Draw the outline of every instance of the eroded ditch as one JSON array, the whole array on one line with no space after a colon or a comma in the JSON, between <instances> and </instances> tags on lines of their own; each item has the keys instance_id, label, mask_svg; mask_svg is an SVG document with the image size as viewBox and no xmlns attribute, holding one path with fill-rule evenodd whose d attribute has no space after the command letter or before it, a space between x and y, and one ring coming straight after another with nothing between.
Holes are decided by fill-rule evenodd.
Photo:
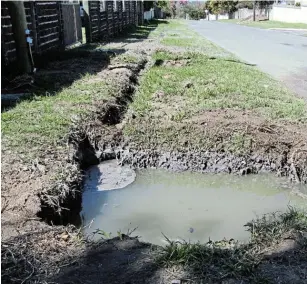
<instances>
[{"instance_id":1,"label":"eroded ditch","mask_svg":"<svg viewBox=\"0 0 307 284\"><path fill-rule=\"evenodd\" d=\"M188 147L185 152L177 150L167 151L156 149L142 149L135 147L134 142L126 138L122 130L126 122L124 118L137 88L139 78L146 68L150 68L155 62L142 60L137 64L112 66L108 72L115 72L117 76L121 76L127 81L123 85L122 92L116 97L114 101L103 104L95 120L88 125L83 125L78 129L79 134L70 138L70 142L74 147L75 151L74 158L80 168L80 172L83 176L86 170L92 166L108 160L116 159L118 164L122 166L128 166L134 169L144 169L149 168L166 169L174 172L191 171L206 174L218 174L223 173L245 175L262 173L276 173L282 177L286 177L293 181L300 181L304 184L306 180L306 171L303 159L300 164L304 167L296 168L293 164L293 157L289 156L290 150L278 156L263 155L255 153L243 156L222 152L196 150ZM60 205L63 209L60 214L43 202L41 212L37 215L50 224L61 225L71 224L81 225L80 213L82 209L82 201L83 183L80 179L69 185L74 189L71 194L61 201ZM304 193L296 191L300 197L305 197Z\"/></svg>"},{"instance_id":2,"label":"eroded ditch","mask_svg":"<svg viewBox=\"0 0 307 284\"><path fill-rule=\"evenodd\" d=\"M303 182L306 178L306 169L304 165L304 157L300 160L302 167L296 167L290 154L290 149L278 156L268 154L254 153L243 156L232 154L222 151L203 151L188 146L184 148L170 150L140 147L129 137L125 136L123 129L130 119L134 119L133 115L127 119L129 104L133 99L141 73L152 65L153 61L146 64L144 60L142 63L124 67L120 64L117 69L113 67L102 75L107 78L110 72L114 72L113 76L122 80L121 92L111 101L99 103L94 115L89 121L79 123L73 131L69 140L72 150L73 161L79 170L70 184L64 184L68 192L63 198L59 198L59 208L50 207L42 197L42 209L38 216L49 224L54 225L67 225L73 223L79 227L78 233L87 222L81 223L80 214L82 207L82 195L84 183L83 177L86 170L93 166L105 161L116 159L118 165L135 169L145 169L153 167L157 169L162 169L174 172L191 171L200 173L201 179L207 176L201 174L231 174L228 178L254 178L252 174L272 172L284 177ZM169 233L173 239L182 237L193 240L206 240L209 235L205 235L203 230L209 227L202 224L204 219L200 219L201 226L187 224L174 235L170 232L164 231L165 235ZM125 227L119 229L120 224L115 223L113 237L118 232L125 234ZM163 237L152 234L155 238L146 240L161 244ZM243 222L237 222L236 226L239 240L241 235ZM223 229L221 235L215 235L215 237L225 236ZM145 229L140 235L144 233L144 241L147 233ZM284 210L287 199L283 199ZM107 232L109 228L98 228ZM133 225L128 224L129 229L133 229ZM269 210L258 213L271 212L274 210ZM232 176L237 174L245 177ZM64 231L61 236L67 236ZM76 246L73 241L71 246ZM162 191L156 190L157 194Z\"/></svg>"},{"instance_id":3,"label":"eroded ditch","mask_svg":"<svg viewBox=\"0 0 307 284\"><path fill-rule=\"evenodd\" d=\"M82 183L84 172L91 166L95 165L104 160L113 159L119 155L110 150L110 147L118 147L122 141L122 137L118 132L115 126L122 120L137 86L140 73L146 68L148 61L142 56L138 63L132 64L119 64L110 66L108 70L101 75L101 79L112 80L117 79L121 89L120 93L112 100L102 103L96 103L99 107L91 118L84 123L80 122L72 127L71 134L69 137L70 151L70 155L74 163L78 169L78 173L74 176L69 184L65 184L65 193L59 196L56 201L57 205L56 207L49 205L44 193L40 195L41 205L41 209L37 215L44 221L51 225L62 225L73 224L79 226L81 225L80 213L81 209L83 187Z\"/></svg>"}]
</instances>

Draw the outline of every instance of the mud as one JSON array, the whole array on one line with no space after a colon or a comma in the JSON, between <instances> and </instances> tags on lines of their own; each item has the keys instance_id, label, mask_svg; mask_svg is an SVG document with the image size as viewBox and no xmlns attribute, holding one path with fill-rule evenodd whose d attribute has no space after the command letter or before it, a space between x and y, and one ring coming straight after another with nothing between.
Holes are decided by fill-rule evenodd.
<instances>
[{"instance_id":1,"label":"mud","mask_svg":"<svg viewBox=\"0 0 307 284\"><path fill-rule=\"evenodd\" d=\"M90 167L87 171L85 176L84 189L91 191L102 191L116 189L124 188L130 184L135 180L136 174L129 166L119 166L116 160L110 160L99 164L100 165Z\"/></svg>"}]
</instances>

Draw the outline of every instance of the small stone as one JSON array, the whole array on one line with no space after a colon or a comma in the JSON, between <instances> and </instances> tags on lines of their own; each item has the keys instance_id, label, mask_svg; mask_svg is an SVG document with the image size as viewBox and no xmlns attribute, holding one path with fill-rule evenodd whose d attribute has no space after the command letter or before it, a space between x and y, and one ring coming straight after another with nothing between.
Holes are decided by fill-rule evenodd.
<instances>
[{"instance_id":1,"label":"small stone","mask_svg":"<svg viewBox=\"0 0 307 284\"><path fill-rule=\"evenodd\" d=\"M252 172L251 168L243 168L245 169L241 169L240 172L241 175L247 175L252 173Z\"/></svg>"},{"instance_id":2,"label":"small stone","mask_svg":"<svg viewBox=\"0 0 307 284\"><path fill-rule=\"evenodd\" d=\"M194 85L193 84L192 82L189 82L185 83L184 87L186 88L190 88Z\"/></svg>"},{"instance_id":3,"label":"small stone","mask_svg":"<svg viewBox=\"0 0 307 284\"><path fill-rule=\"evenodd\" d=\"M37 166L38 170L42 173L45 173L46 167L45 166L41 164L37 164Z\"/></svg>"},{"instance_id":4,"label":"small stone","mask_svg":"<svg viewBox=\"0 0 307 284\"><path fill-rule=\"evenodd\" d=\"M172 279L171 284L181 284L181 280L173 280Z\"/></svg>"},{"instance_id":5,"label":"small stone","mask_svg":"<svg viewBox=\"0 0 307 284\"><path fill-rule=\"evenodd\" d=\"M271 165L271 169L274 170L276 169L276 164L272 162Z\"/></svg>"},{"instance_id":6,"label":"small stone","mask_svg":"<svg viewBox=\"0 0 307 284\"><path fill-rule=\"evenodd\" d=\"M61 236L61 238L65 241L67 241L69 237L69 235L65 233L64 232Z\"/></svg>"},{"instance_id":7,"label":"small stone","mask_svg":"<svg viewBox=\"0 0 307 284\"><path fill-rule=\"evenodd\" d=\"M166 94L162 91L158 91L154 93L154 97L159 98L161 98Z\"/></svg>"}]
</instances>

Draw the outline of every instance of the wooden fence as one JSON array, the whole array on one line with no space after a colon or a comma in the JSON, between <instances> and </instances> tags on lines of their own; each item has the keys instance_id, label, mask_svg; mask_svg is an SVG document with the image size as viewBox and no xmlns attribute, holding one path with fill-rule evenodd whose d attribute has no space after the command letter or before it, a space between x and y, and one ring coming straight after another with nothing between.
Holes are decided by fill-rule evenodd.
<instances>
[{"instance_id":1,"label":"wooden fence","mask_svg":"<svg viewBox=\"0 0 307 284\"><path fill-rule=\"evenodd\" d=\"M32 1L25 1L24 4L28 28L30 31L30 35L33 39L33 43L31 46L32 52L37 53L42 53L48 50L62 48L63 38L61 20L61 7L60 2L52 1L47 2L43 1L36 2ZM2 60L4 60L6 64L16 60L16 49L11 20L6 2L3 0L1 7L1 33L2 55Z\"/></svg>"},{"instance_id":2,"label":"wooden fence","mask_svg":"<svg viewBox=\"0 0 307 284\"><path fill-rule=\"evenodd\" d=\"M88 9L89 10L85 9L85 13L87 18L88 30L86 35L87 39L87 42L93 42L108 41L108 39L120 33L129 26L134 25L139 25L143 24L144 18L143 14L144 14L143 1L125 1L89 1Z\"/></svg>"},{"instance_id":3,"label":"wooden fence","mask_svg":"<svg viewBox=\"0 0 307 284\"><path fill-rule=\"evenodd\" d=\"M41 54L49 50L62 49L66 46L82 39L81 27L80 8L79 4L68 4L67 1L25 1L24 4L27 20L28 29L30 30L30 35L33 39L33 43L31 47L32 52L36 54ZM110 38L120 33L129 26L142 24L144 16L143 1L115 1L88 1L87 22L87 42L97 42L106 41ZM1 11L1 40L2 52L1 57L5 65L6 65L16 60L16 49L11 20L6 2L2 0Z\"/></svg>"}]
</instances>

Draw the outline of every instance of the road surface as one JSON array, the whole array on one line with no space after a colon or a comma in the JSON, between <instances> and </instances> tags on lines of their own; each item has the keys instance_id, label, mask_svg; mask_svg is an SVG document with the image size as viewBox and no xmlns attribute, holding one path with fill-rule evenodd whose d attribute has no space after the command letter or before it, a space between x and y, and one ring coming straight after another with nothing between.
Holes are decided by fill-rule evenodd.
<instances>
[{"instance_id":1,"label":"road surface","mask_svg":"<svg viewBox=\"0 0 307 284\"><path fill-rule=\"evenodd\" d=\"M257 65L259 69L269 74L282 82L290 89L300 96L307 100L307 37L295 33L272 30L268 30L215 21L191 21L190 26L197 32L218 45L231 52L238 57L247 62Z\"/></svg>"}]
</instances>

